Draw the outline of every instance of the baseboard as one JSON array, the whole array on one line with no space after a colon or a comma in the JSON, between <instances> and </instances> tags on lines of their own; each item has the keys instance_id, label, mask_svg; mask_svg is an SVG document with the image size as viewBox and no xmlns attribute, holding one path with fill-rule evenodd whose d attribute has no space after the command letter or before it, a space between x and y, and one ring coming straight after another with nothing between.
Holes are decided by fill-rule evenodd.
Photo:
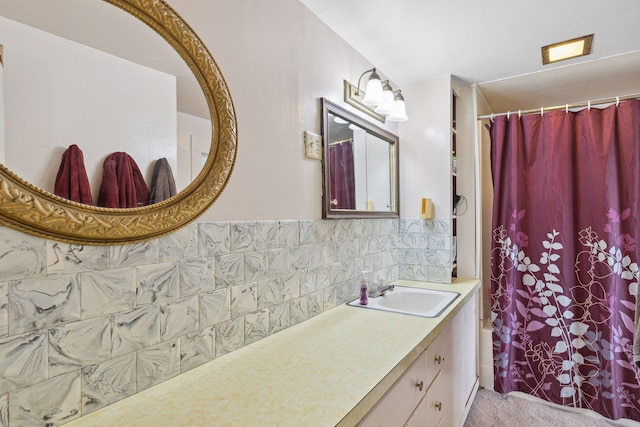
<instances>
[{"instance_id":1,"label":"baseboard","mask_svg":"<svg viewBox=\"0 0 640 427\"><path fill-rule=\"evenodd\" d=\"M468 397L465 406L464 411L457 425L458 427L462 427L465 423L474 400L480 385L479 377L476 377L476 380Z\"/></svg>"},{"instance_id":2,"label":"baseboard","mask_svg":"<svg viewBox=\"0 0 640 427\"><path fill-rule=\"evenodd\" d=\"M480 374L480 386L487 389L494 390L494 384L493 355L493 349L491 323L486 321L481 322L480 333L480 346L479 356L480 362L479 366Z\"/></svg>"}]
</instances>

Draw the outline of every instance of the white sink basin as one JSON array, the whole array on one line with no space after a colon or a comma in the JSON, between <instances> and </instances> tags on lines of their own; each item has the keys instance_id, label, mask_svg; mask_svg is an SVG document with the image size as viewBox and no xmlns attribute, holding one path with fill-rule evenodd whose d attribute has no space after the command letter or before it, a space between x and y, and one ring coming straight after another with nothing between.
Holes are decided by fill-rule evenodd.
<instances>
[{"instance_id":1,"label":"white sink basin","mask_svg":"<svg viewBox=\"0 0 640 427\"><path fill-rule=\"evenodd\" d=\"M388 292L382 296L374 298L368 298L368 305L361 305L358 298L347 303L350 306L366 308L386 311L426 317L438 317L460 294L456 292L417 288L401 286L395 286L394 290Z\"/></svg>"}]
</instances>

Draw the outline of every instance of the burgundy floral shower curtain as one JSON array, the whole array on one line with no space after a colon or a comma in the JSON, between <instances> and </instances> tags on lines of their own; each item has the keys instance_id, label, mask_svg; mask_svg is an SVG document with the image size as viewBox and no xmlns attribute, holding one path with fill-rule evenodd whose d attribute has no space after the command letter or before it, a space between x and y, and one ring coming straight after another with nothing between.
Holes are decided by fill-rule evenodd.
<instances>
[{"instance_id":1,"label":"burgundy floral shower curtain","mask_svg":"<svg viewBox=\"0 0 640 427\"><path fill-rule=\"evenodd\" d=\"M561 405L591 409L611 419L628 418L640 421L640 382L633 355L634 319L639 272L640 164L640 101L630 100L603 109L589 108L576 113L562 110L521 116L496 117L491 126L491 155L494 192L492 250L492 312L495 389L500 392L521 391Z\"/></svg>"},{"instance_id":2,"label":"burgundy floral shower curtain","mask_svg":"<svg viewBox=\"0 0 640 427\"><path fill-rule=\"evenodd\" d=\"M354 165L352 141L344 141L330 145L330 186L331 200L335 200L336 204L332 207L335 209L356 209L355 196L355 188Z\"/></svg>"}]
</instances>

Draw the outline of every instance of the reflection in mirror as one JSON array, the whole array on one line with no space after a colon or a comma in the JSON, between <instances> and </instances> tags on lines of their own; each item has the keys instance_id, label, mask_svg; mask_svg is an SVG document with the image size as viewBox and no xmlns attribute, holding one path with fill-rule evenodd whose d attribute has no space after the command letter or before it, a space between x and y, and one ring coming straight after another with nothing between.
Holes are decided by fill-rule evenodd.
<instances>
[{"instance_id":1,"label":"reflection in mirror","mask_svg":"<svg viewBox=\"0 0 640 427\"><path fill-rule=\"evenodd\" d=\"M135 57L108 51L107 46L120 46L125 51L143 44L146 58L159 62L141 62L150 70L156 70L153 78L175 80L170 90L164 86L140 96L137 85L145 86L147 74L135 67L143 75L136 78L112 68L114 61L107 64L85 58L75 59L61 50L49 51L46 61L24 68L26 81L38 88L33 94L12 97L19 101L5 121L7 164L0 164L0 225L48 239L83 245L122 245L158 238L189 224L211 206L224 189L233 170L237 149L237 122L232 99L223 75L206 47L185 21L164 0L0 0L0 31L8 21L54 34L50 25L61 24L58 42L61 49L82 45L87 54L106 53L118 58L123 68L136 63ZM44 190L45 184L34 185L11 169L24 167L24 175L31 171L43 175L46 166L58 167L60 153L75 142L80 147L100 141L103 157L118 151L112 144L122 140L127 131L138 135L124 150L131 153L137 146L154 151L157 142L172 141L172 152L177 152L175 141L181 141L174 131L180 128L180 114L178 110L195 119L208 120L206 135L188 138L189 146L198 148L198 153L189 153L187 161L203 167L198 174L186 169L186 173L195 177L181 192L158 203L134 208L106 208L71 201ZM202 116L182 108L182 84L195 78L198 96L203 97L207 113ZM9 46L1 40L4 47L4 88L5 108L9 109L8 92L15 87L7 82L10 71L24 54L31 55L30 51ZM137 104L141 97L155 101L156 91L166 98L171 91L174 99L169 110L163 102L165 117L158 118L146 111L148 104L135 112L128 104ZM72 81L67 74L92 64L102 74L98 80L75 87L60 84L53 76ZM166 56L155 57L157 51L169 51L181 58L180 67L186 65L191 74L184 80ZM115 106L107 101L112 97L111 89L119 94L125 86L132 96L117 99ZM23 131L26 126L39 132L36 136L11 138L12 133ZM14 147L26 159L13 166L9 154ZM156 128L158 120L173 132L158 134ZM7 12L9 9L31 20L26 24ZM104 117L90 118L91 109L97 109ZM110 19L117 15L131 23L116 23ZM75 40L72 34L87 34L87 40ZM33 141L43 144L34 148L24 148ZM96 14L86 13L102 6L107 7ZM140 164L146 174L153 165ZM161 154L154 152L148 157L157 160ZM35 155L44 151L47 155L41 160ZM59 129L65 130L62 137L56 136ZM97 98L84 95L97 92ZM18 111L26 113L22 116L13 114ZM203 140L211 142L200 147ZM82 126L90 121L94 126ZM175 161L181 174L180 162ZM29 181L39 182L37 176ZM124 119L124 126L116 119Z\"/></svg>"},{"instance_id":2,"label":"reflection in mirror","mask_svg":"<svg viewBox=\"0 0 640 427\"><path fill-rule=\"evenodd\" d=\"M323 161L324 167L323 218L364 217L399 217L398 183L398 137L323 99L323 129L324 151Z\"/></svg>"},{"instance_id":3,"label":"reflection in mirror","mask_svg":"<svg viewBox=\"0 0 640 427\"><path fill-rule=\"evenodd\" d=\"M5 166L30 183L53 194L57 172L62 166L63 152L74 144L81 150L94 204L98 205L99 192L104 179L103 164L109 155L116 152L126 152L139 168L148 188L152 188L154 167L159 159L167 159L178 192L187 187L200 172L209 151L212 129L208 107L203 93L191 70L179 55L161 36L135 17L103 0L0 0L0 42L4 47L4 67L3 78L6 125L2 134L6 144L1 155Z\"/></svg>"}]
</instances>

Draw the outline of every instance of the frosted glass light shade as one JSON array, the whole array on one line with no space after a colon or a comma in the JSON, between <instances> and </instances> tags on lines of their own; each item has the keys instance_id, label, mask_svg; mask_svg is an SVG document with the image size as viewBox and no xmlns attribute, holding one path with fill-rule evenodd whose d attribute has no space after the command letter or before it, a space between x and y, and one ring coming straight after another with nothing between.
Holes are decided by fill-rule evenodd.
<instances>
[{"instance_id":1,"label":"frosted glass light shade","mask_svg":"<svg viewBox=\"0 0 640 427\"><path fill-rule=\"evenodd\" d=\"M374 70L371 74L368 80L364 98L362 102L368 106L375 106L379 104L382 98L382 86L379 75Z\"/></svg>"},{"instance_id":2,"label":"frosted glass light shade","mask_svg":"<svg viewBox=\"0 0 640 427\"><path fill-rule=\"evenodd\" d=\"M391 86L387 80L383 87L381 101L376 108L374 112L385 115L389 115L392 112L394 104L394 97Z\"/></svg>"},{"instance_id":3,"label":"frosted glass light shade","mask_svg":"<svg viewBox=\"0 0 640 427\"><path fill-rule=\"evenodd\" d=\"M398 122L405 121L409 120L406 114L406 108L405 104L404 99L400 91L399 90L395 97L393 109L392 113L386 118L390 121Z\"/></svg>"}]
</instances>

